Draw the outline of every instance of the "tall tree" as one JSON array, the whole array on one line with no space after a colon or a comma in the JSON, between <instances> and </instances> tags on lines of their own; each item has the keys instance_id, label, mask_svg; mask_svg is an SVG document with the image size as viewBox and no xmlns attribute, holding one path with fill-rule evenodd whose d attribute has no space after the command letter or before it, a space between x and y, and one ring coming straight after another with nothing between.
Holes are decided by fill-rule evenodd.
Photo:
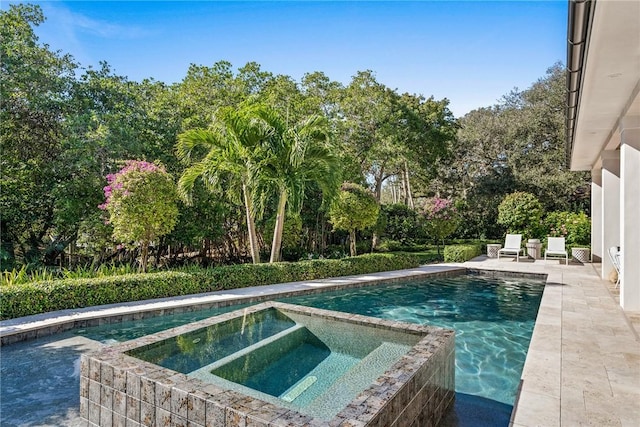
<instances>
[{"instance_id":1,"label":"tall tree","mask_svg":"<svg viewBox=\"0 0 640 427\"><path fill-rule=\"evenodd\" d=\"M404 148L400 165L399 176L402 184L403 196L405 204L414 208L411 180L415 179L423 186L437 176L438 170L437 165L450 157L452 145L455 140L458 124L448 107L449 99L435 100L432 96L426 99L419 95L405 93L398 99L398 107L400 111L400 118L397 127L397 135Z\"/></svg>"},{"instance_id":2,"label":"tall tree","mask_svg":"<svg viewBox=\"0 0 640 427\"><path fill-rule=\"evenodd\" d=\"M586 172L578 172L570 171L565 155L565 126L566 78L565 67L558 63L549 68L546 75L535 82L525 91L512 93L513 101L507 98L505 102L517 103L523 107L512 109L513 113L509 138L511 140L509 162L518 181L519 189L534 193L540 200L548 211L577 210L588 210L590 206L589 192L590 175Z\"/></svg>"},{"instance_id":3,"label":"tall tree","mask_svg":"<svg viewBox=\"0 0 640 427\"><path fill-rule=\"evenodd\" d=\"M185 200L189 201L196 180L201 179L207 189L216 193L223 193L239 204L244 204L249 241L250 251L254 263L260 263L257 235L255 225L254 191L259 160L262 156L260 150L269 130L264 128L256 119L256 106L244 105L240 109L222 108L218 110L209 129L193 129L179 135L176 148L178 157L188 165L178 182L178 192Z\"/></svg>"},{"instance_id":4,"label":"tall tree","mask_svg":"<svg viewBox=\"0 0 640 427\"><path fill-rule=\"evenodd\" d=\"M222 107L237 107L249 98L258 96L273 78L272 74L261 70L260 65L254 62L250 62L236 71L229 61L219 61L210 66L191 64L184 79L177 86L179 108L183 116L182 130L186 130L207 127L213 115Z\"/></svg>"},{"instance_id":5,"label":"tall tree","mask_svg":"<svg viewBox=\"0 0 640 427\"><path fill-rule=\"evenodd\" d=\"M367 179L373 183L375 198L380 201L382 185L390 177L396 174L401 160L402 149L396 133L400 115L397 105L397 94L377 81L372 71L357 72L345 90L343 96L340 100L340 112L344 119L338 122L340 134L346 154L358 164L361 170L363 184Z\"/></svg>"},{"instance_id":6,"label":"tall tree","mask_svg":"<svg viewBox=\"0 0 640 427\"><path fill-rule=\"evenodd\" d=\"M541 202L545 211L564 210L583 210L588 208L589 178L585 172L573 172L568 169L564 156L564 120L565 78L563 68L559 63L549 69L545 75L525 91L515 90L505 96L499 104L470 112L460 120L461 127L454 151L455 157L441 164L439 184L449 192L462 199L468 208L461 212L463 219L460 229L470 236L499 237L504 230L497 223L497 206L507 194L518 191L533 193Z\"/></svg>"},{"instance_id":7,"label":"tall tree","mask_svg":"<svg viewBox=\"0 0 640 427\"><path fill-rule=\"evenodd\" d=\"M341 181L339 161L330 142L327 119L320 116L312 116L294 125L289 125L287 120L270 108L261 107L257 112L268 132L269 136L265 142L266 156L259 164L260 172L261 191L267 192L272 191L277 194L278 200L271 252L270 262L278 262L281 257L282 236L287 206L295 215L299 214L307 188L313 183L319 186L325 198L330 199L337 190Z\"/></svg>"},{"instance_id":8,"label":"tall tree","mask_svg":"<svg viewBox=\"0 0 640 427\"><path fill-rule=\"evenodd\" d=\"M33 29L45 20L39 6L18 4L0 12L0 138L2 145L0 189L0 202L2 237L1 257L5 266L15 260L27 262L42 262L42 253L52 249L48 236L55 224L56 190L63 190L60 186L66 166L61 161L62 144L69 131L65 118L71 110L70 96L74 87L74 70L76 66L70 56L51 52L47 45L40 45ZM64 196L64 191L58 191L58 196Z\"/></svg>"}]
</instances>

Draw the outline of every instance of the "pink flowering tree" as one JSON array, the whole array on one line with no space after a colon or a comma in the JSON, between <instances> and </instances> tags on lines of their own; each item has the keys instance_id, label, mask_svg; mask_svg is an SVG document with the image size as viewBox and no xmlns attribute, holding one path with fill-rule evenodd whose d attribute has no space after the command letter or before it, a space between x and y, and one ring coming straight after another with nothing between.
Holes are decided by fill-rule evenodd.
<instances>
[{"instance_id":1,"label":"pink flowering tree","mask_svg":"<svg viewBox=\"0 0 640 427\"><path fill-rule=\"evenodd\" d=\"M177 221L178 213L176 187L172 177L163 167L149 162L131 160L126 162L126 166L115 174L111 174L106 177L108 184L104 189L106 201L98 207L109 213L109 222L113 227L113 237L118 241L130 246L139 246L141 251L141 270L146 273L147 267L149 245L158 238L172 231Z\"/></svg>"},{"instance_id":2,"label":"pink flowering tree","mask_svg":"<svg viewBox=\"0 0 640 427\"><path fill-rule=\"evenodd\" d=\"M458 212L452 200L434 197L427 200L422 209L421 213L425 220L425 226L427 234L437 240L437 250L439 255L439 245L441 241L444 247L444 239L453 233L457 229L459 217Z\"/></svg>"}]
</instances>

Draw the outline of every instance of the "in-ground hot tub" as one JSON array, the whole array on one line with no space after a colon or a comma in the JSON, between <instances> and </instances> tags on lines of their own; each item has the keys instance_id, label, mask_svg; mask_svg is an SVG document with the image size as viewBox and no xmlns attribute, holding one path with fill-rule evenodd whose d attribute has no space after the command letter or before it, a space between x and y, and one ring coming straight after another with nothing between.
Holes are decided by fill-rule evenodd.
<instances>
[{"instance_id":1,"label":"in-ground hot tub","mask_svg":"<svg viewBox=\"0 0 640 427\"><path fill-rule=\"evenodd\" d=\"M454 331L280 303L268 302L117 345L82 357L81 414L92 423L99 425L116 425L129 420L146 425L238 426L319 425L354 425L407 426L417 421L419 425L436 424L454 403Z\"/></svg>"}]
</instances>

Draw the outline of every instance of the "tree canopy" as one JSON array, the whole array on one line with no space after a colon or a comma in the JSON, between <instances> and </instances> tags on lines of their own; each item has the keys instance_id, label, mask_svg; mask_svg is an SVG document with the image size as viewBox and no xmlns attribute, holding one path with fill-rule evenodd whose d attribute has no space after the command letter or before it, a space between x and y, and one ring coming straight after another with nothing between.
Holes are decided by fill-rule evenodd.
<instances>
[{"instance_id":1,"label":"tree canopy","mask_svg":"<svg viewBox=\"0 0 640 427\"><path fill-rule=\"evenodd\" d=\"M349 232L350 242L350 256L356 256L356 230L362 230L375 225L378 219L380 208L373 194L368 190L358 184L348 183L344 183L341 188L341 192L334 201L330 209L330 221L335 230L343 230Z\"/></svg>"},{"instance_id":2,"label":"tree canopy","mask_svg":"<svg viewBox=\"0 0 640 427\"><path fill-rule=\"evenodd\" d=\"M148 249L149 244L172 231L177 221L178 213L175 184L172 178L163 167L151 163L140 161L127 161L126 166L116 173L107 175L108 186L103 187L106 199L99 207L109 212L109 222L113 228L113 235L116 240L124 244L135 244L141 248L141 271L147 272Z\"/></svg>"},{"instance_id":3,"label":"tree canopy","mask_svg":"<svg viewBox=\"0 0 640 427\"><path fill-rule=\"evenodd\" d=\"M299 80L273 73L252 62L236 67L224 59L209 65L192 64L181 81L171 84L150 80L132 81L115 73L108 63L84 69L70 56L40 44L33 30L46 19L38 5L14 4L0 12L0 131L2 150L0 177L1 260L3 269L22 264L78 264L119 260L135 262L136 250L119 249L96 206L103 201L104 176L117 173L129 159L163 165L169 175L180 178L177 222L170 233L158 235L150 249L168 265L192 262L217 263L260 261L260 253L270 253L270 260L279 261L286 218L298 234L299 250L290 253L323 254L346 239L343 231L330 232L328 203L343 181L356 183L371 193L376 205L402 203L406 208L402 218L413 218L428 197L454 200L461 220L452 237L501 237L506 227L498 222L498 206L508 193L529 192L540 201L543 211L588 212L589 176L569 171L564 161L564 76L562 64L556 64L528 89L509 93L498 104L475 110L460 118L453 117L448 100L407 93L401 94L379 81L372 70L357 71L346 84L334 81L321 71L309 71ZM422 230L395 223L395 217L387 215L396 231L374 230L374 238L394 236L408 243L424 238Z\"/></svg>"}]
</instances>

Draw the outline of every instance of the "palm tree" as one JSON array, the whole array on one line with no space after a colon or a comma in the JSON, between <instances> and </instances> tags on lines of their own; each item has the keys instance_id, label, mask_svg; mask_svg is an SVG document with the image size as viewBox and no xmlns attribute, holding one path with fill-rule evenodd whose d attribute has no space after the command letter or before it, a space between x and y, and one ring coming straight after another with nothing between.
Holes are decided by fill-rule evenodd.
<instances>
[{"instance_id":1,"label":"palm tree","mask_svg":"<svg viewBox=\"0 0 640 427\"><path fill-rule=\"evenodd\" d=\"M337 191L341 182L341 172L338 159L330 143L327 120L320 116L312 116L295 125L290 127L275 110L265 107L255 110L263 122L265 129L270 129L269 136L264 147L267 153L265 158L260 162L259 191L262 195L275 192L278 197L277 211L271 251L270 262L278 262L280 258L283 230L287 205L290 211L300 213L306 188L312 183L316 183L322 191L325 200L330 199Z\"/></svg>"},{"instance_id":2,"label":"palm tree","mask_svg":"<svg viewBox=\"0 0 640 427\"><path fill-rule=\"evenodd\" d=\"M187 131L179 135L176 148L179 159L189 165L183 173L178 182L178 194L187 202L191 202L191 195L196 179L201 178L206 188L212 192L224 192L233 201L239 204L244 203L251 255L254 263L260 263L259 251L254 219L255 215L253 204L253 187L258 171L256 167L260 157L261 144L270 130L263 127L261 121L256 120L255 106L244 106L239 109L223 108L217 111L210 129L196 129Z\"/></svg>"}]
</instances>

